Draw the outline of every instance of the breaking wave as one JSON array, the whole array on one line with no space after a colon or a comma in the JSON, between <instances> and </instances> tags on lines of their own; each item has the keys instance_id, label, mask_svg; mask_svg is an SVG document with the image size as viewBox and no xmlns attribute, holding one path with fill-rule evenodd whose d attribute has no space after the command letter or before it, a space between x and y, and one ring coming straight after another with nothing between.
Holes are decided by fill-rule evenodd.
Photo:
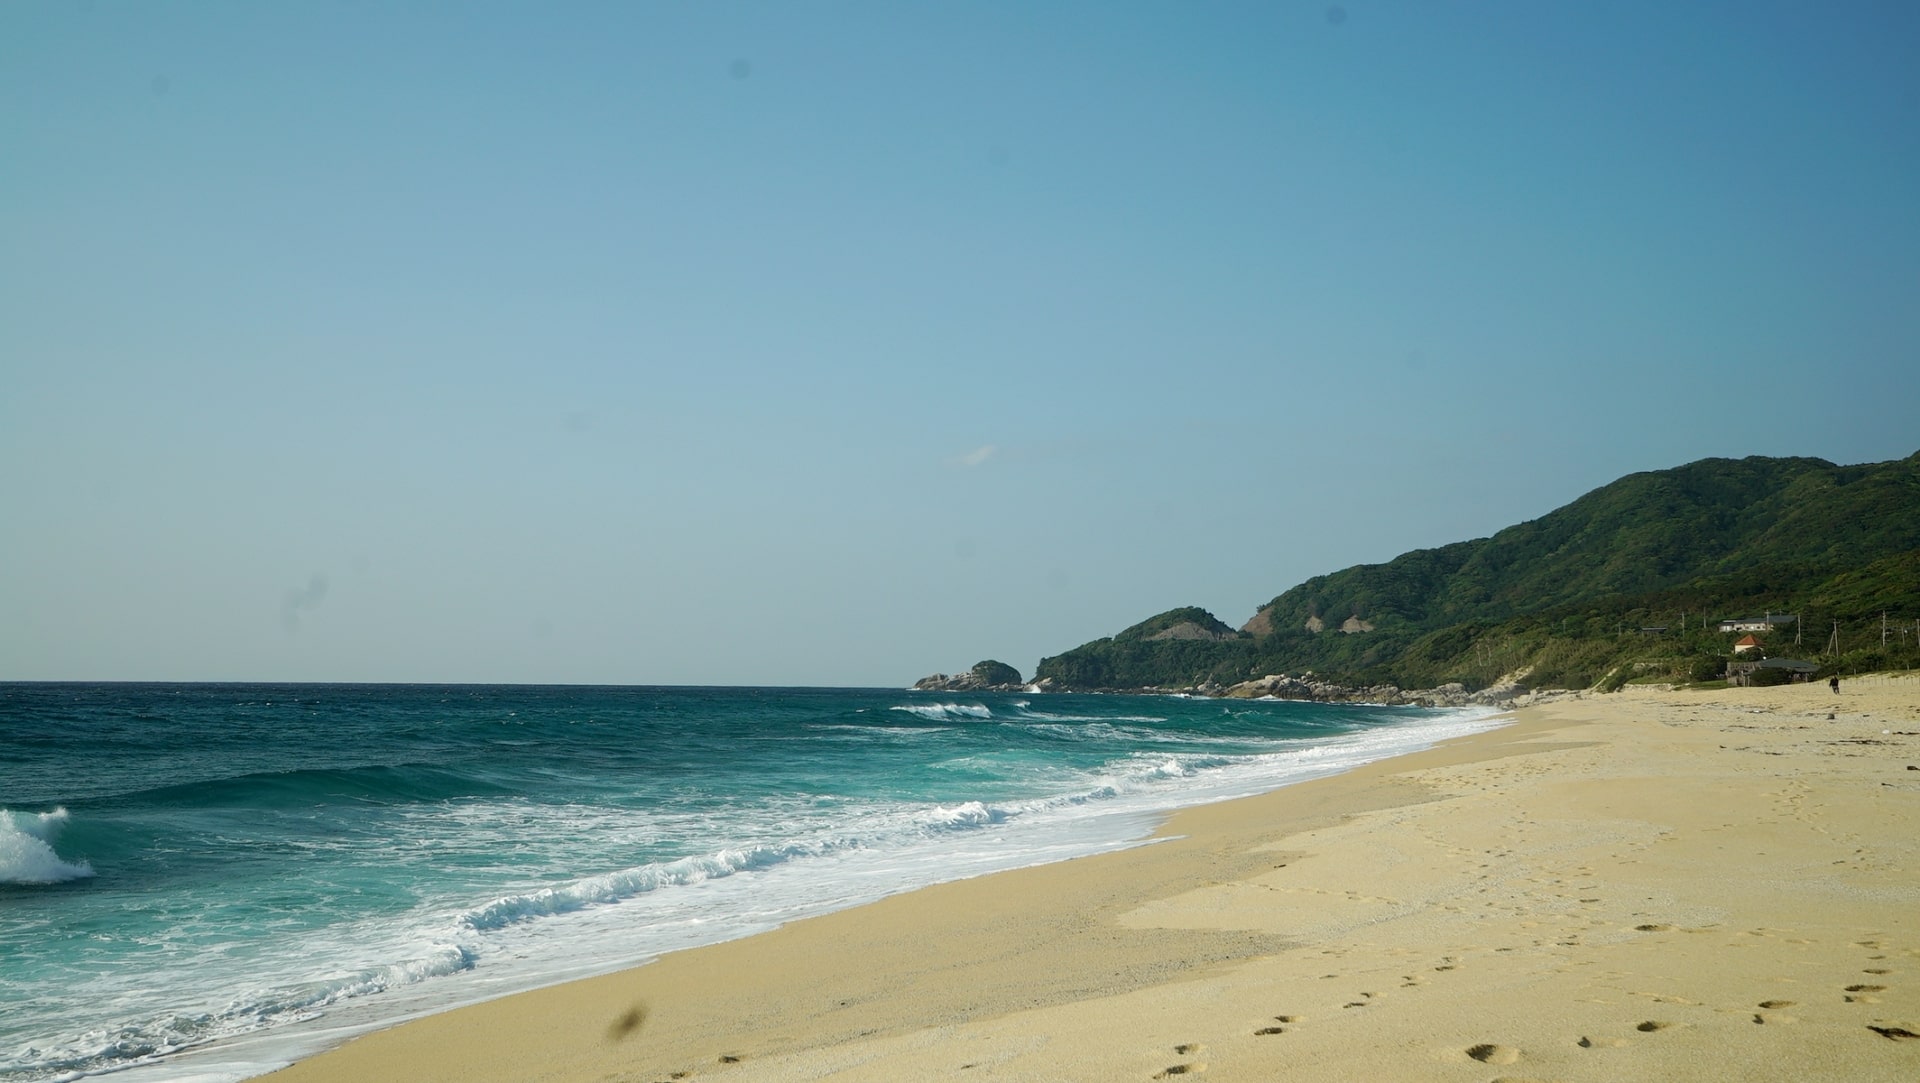
<instances>
[{"instance_id":1,"label":"breaking wave","mask_svg":"<svg viewBox=\"0 0 1920 1083\"><path fill-rule=\"evenodd\" d=\"M688 885L775 865L810 852L815 848L793 845L742 850L727 850L583 878L539 890L501 897L461 914L458 924L477 931L488 931L533 918L546 917L617 902L664 887Z\"/></svg>"},{"instance_id":2,"label":"breaking wave","mask_svg":"<svg viewBox=\"0 0 1920 1083\"><path fill-rule=\"evenodd\" d=\"M23 884L49 884L91 877L96 874L87 861L71 862L61 859L52 845L71 817L64 807L45 813L18 813L0 808L0 883Z\"/></svg>"},{"instance_id":3,"label":"breaking wave","mask_svg":"<svg viewBox=\"0 0 1920 1083\"><path fill-rule=\"evenodd\" d=\"M990 719L994 717L992 711L985 706L951 703L947 704L914 704L894 706L891 710L907 712L932 721L950 721L968 719Z\"/></svg>"}]
</instances>

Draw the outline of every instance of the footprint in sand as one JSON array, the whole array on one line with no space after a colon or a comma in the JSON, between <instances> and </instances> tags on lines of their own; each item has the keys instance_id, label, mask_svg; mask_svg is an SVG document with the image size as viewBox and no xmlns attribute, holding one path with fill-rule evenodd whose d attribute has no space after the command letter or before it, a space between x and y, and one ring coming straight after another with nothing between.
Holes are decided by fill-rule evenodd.
<instances>
[{"instance_id":1,"label":"footprint in sand","mask_svg":"<svg viewBox=\"0 0 1920 1083\"><path fill-rule=\"evenodd\" d=\"M1850 992L1843 996L1843 1001L1847 1003L1868 1004L1878 1004L1882 1002L1881 998L1869 992Z\"/></svg>"},{"instance_id":2,"label":"footprint in sand","mask_svg":"<svg viewBox=\"0 0 1920 1083\"><path fill-rule=\"evenodd\" d=\"M1788 1000L1768 1000L1760 1002L1757 1006L1763 1009L1776 1009L1794 1006L1795 1002Z\"/></svg>"},{"instance_id":3,"label":"footprint in sand","mask_svg":"<svg viewBox=\"0 0 1920 1083\"><path fill-rule=\"evenodd\" d=\"M1204 1062L1187 1062L1170 1066L1155 1075L1154 1079L1162 1079L1204 1072L1207 1066ZM1172 1050L1181 1056L1191 1056L1204 1050L1205 1046L1197 1042L1176 1044Z\"/></svg>"},{"instance_id":4,"label":"footprint in sand","mask_svg":"<svg viewBox=\"0 0 1920 1083\"><path fill-rule=\"evenodd\" d=\"M1635 1029L1641 1032L1650 1033L1669 1028L1674 1025L1670 1022L1653 1020L1647 1020L1637 1025Z\"/></svg>"},{"instance_id":5,"label":"footprint in sand","mask_svg":"<svg viewBox=\"0 0 1920 1083\"><path fill-rule=\"evenodd\" d=\"M1881 1023L1868 1024L1868 1029L1889 1039L1898 1041L1920 1039L1920 1023L1898 1023L1885 1022Z\"/></svg>"},{"instance_id":6,"label":"footprint in sand","mask_svg":"<svg viewBox=\"0 0 1920 1083\"><path fill-rule=\"evenodd\" d=\"M1883 985L1871 984L1854 984L1846 987L1845 991L1847 995L1843 999L1849 1003L1877 1004L1881 1002L1879 997L1872 994L1885 991L1887 987Z\"/></svg>"},{"instance_id":7,"label":"footprint in sand","mask_svg":"<svg viewBox=\"0 0 1920 1083\"><path fill-rule=\"evenodd\" d=\"M1584 1035L1577 1043L1582 1048L1613 1048L1623 1047L1628 1044L1625 1039L1606 1037L1596 1038Z\"/></svg>"},{"instance_id":8,"label":"footprint in sand","mask_svg":"<svg viewBox=\"0 0 1920 1083\"><path fill-rule=\"evenodd\" d=\"M1520 1052L1514 1048L1492 1043L1483 1043L1472 1046L1465 1051L1467 1056L1482 1063L1501 1065L1511 1064L1520 1060Z\"/></svg>"},{"instance_id":9,"label":"footprint in sand","mask_svg":"<svg viewBox=\"0 0 1920 1083\"><path fill-rule=\"evenodd\" d=\"M1269 1036L1285 1033L1285 1028L1277 1025L1272 1025L1257 1029L1253 1032L1255 1036ZM1287 1014L1273 1016L1275 1022L1290 1024L1299 1022L1302 1017L1297 1015Z\"/></svg>"}]
</instances>

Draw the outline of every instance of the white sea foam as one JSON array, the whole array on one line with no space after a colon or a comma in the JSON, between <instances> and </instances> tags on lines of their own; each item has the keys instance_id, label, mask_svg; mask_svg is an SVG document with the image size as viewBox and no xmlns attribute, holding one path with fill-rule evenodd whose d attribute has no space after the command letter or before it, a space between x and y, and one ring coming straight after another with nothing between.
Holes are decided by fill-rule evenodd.
<instances>
[{"instance_id":1,"label":"white sea foam","mask_svg":"<svg viewBox=\"0 0 1920 1083\"><path fill-rule=\"evenodd\" d=\"M734 875L742 871L770 866L807 852L807 847L790 846L744 850L732 849L588 877L531 892L502 897L466 912L459 918L461 925L483 932L520 921L576 911L589 906L610 904L664 887L687 885Z\"/></svg>"},{"instance_id":2,"label":"white sea foam","mask_svg":"<svg viewBox=\"0 0 1920 1083\"><path fill-rule=\"evenodd\" d=\"M418 954L395 962L374 964L331 974L319 980L261 990L232 1002L221 1014L223 1021L264 1024L286 1017L308 1017L314 1010L351 998L403 987L432 978L455 974L473 967L476 957L474 950L457 944L431 943L417 946Z\"/></svg>"},{"instance_id":3,"label":"white sea foam","mask_svg":"<svg viewBox=\"0 0 1920 1083\"><path fill-rule=\"evenodd\" d=\"M970 801L954 806L937 806L925 813L923 823L933 827L974 827L1006 821L1009 814L1007 810L993 807L981 801Z\"/></svg>"},{"instance_id":4,"label":"white sea foam","mask_svg":"<svg viewBox=\"0 0 1920 1083\"><path fill-rule=\"evenodd\" d=\"M934 721L948 721L960 719L990 719L994 717L991 710L985 706L950 703L946 704L913 704L894 706L891 710L907 712Z\"/></svg>"},{"instance_id":5,"label":"white sea foam","mask_svg":"<svg viewBox=\"0 0 1920 1083\"><path fill-rule=\"evenodd\" d=\"M70 862L60 859L52 845L71 817L64 807L45 813L21 813L0 809L0 883L29 884L50 884L94 876L94 871L86 861Z\"/></svg>"},{"instance_id":6,"label":"white sea foam","mask_svg":"<svg viewBox=\"0 0 1920 1083\"><path fill-rule=\"evenodd\" d=\"M1168 719L1163 716L1129 715L1096 715L1058 714L1041 711L1023 710L1018 717L1022 720L1032 720L1061 723L1100 723L1129 722L1151 724L1164 723Z\"/></svg>"},{"instance_id":7,"label":"white sea foam","mask_svg":"<svg viewBox=\"0 0 1920 1083\"><path fill-rule=\"evenodd\" d=\"M935 737L948 731L951 727L907 726L892 726L837 724L815 724L811 728L817 731L828 732L836 731L855 733L864 738L869 738L877 734L892 736L914 738Z\"/></svg>"},{"instance_id":8,"label":"white sea foam","mask_svg":"<svg viewBox=\"0 0 1920 1083\"><path fill-rule=\"evenodd\" d=\"M454 944L415 944L415 951L400 961L339 970L305 982L250 990L222 999L209 998L198 1005L155 1016L134 1015L146 997L122 997L111 1005L128 1014L122 1021L89 1029L71 1038L23 1049L7 1067L35 1074L47 1081L70 1081L101 1072L114 1072L160 1062L168 1066L162 1079L177 1080L170 1056L224 1039L318 1018L324 1009L343 1001L405 987L472 968L475 958L472 950ZM237 1079L240 1075L217 1071L208 1079Z\"/></svg>"}]
</instances>

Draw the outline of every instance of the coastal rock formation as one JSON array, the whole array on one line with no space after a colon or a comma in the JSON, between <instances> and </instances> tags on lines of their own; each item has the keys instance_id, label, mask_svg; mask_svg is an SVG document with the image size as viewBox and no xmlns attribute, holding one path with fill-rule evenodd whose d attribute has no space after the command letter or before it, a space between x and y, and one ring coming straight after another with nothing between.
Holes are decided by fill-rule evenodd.
<instances>
[{"instance_id":1,"label":"coastal rock formation","mask_svg":"<svg viewBox=\"0 0 1920 1083\"><path fill-rule=\"evenodd\" d=\"M1221 689L1198 688L1194 691L1229 698L1267 698L1321 702L1344 702L1435 707L1454 707L1472 705L1509 705L1529 691L1512 678L1477 691L1469 691L1464 684L1454 682L1428 689L1404 690L1392 684L1351 686L1317 678L1310 672L1297 677L1284 674L1269 675Z\"/></svg>"},{"instance_id":2,"label":"coastal rock formation","mask_svg":"<svg viewBox=\"0 0 1920 1083\"><path fill-rule=\"evenodd\" d=\"M1004 663L989 659L977 663L967 672L952 676L942 673L930 675L915 682L914 689L933 691L1020 691L1026 688L1017 669Z\"/></svg>"}]
</instances>

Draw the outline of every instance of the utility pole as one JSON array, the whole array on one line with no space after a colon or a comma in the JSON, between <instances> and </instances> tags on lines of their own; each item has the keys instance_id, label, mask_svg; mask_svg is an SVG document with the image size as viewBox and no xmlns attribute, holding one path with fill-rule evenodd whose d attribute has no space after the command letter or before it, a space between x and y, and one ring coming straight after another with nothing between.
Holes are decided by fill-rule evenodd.
<instances>
[{"instance_id":1,"label":"utility pole","mask_svg":"<svg viewBox=\"0 0 1920 1083\"><path fill-rule=\"evenodd\" d=\"M1832 631L1829 642L1829 650L1832 656L1837 657L1840 652L1839 648L1838 631L1838 621L1834 620L1832 627Z\"/></svg>"}]
</instances>

